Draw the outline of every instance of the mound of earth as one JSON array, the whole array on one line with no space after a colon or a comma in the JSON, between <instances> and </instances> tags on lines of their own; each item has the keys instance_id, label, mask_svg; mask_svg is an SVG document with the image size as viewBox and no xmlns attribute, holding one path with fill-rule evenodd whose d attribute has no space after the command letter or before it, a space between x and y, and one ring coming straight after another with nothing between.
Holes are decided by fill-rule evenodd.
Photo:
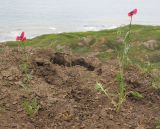
<instances>
[{"instance_id":1,"label":"mound of earth","mask_svg":"<svg viewBox=\"0 0 160 129\"><path fill-rule=\"evenodd\" d=\"M104 94L96 91L95 86L97 81L103 84L104 88L108 89L109 93L113 93L113 97L117 102L117 83L115 79L116 75L118 72L118 66L115 60L110 60L105 63L100 62L96 57L84 57L77 55L71 55L63 53L55 53L49 49L40 49L26 48L25 50L14 48L4 48L0 53L0 129L74 129L152 129L156 128L156 121L160 116L159 108L160 106L160 93L152 89L151 86L150 78L142 73L137 69L133 67L128 68L125 74L125 79L127 86L127 92L128 94L132 91L136 91L141 93L144 96L143 99L135 99L129 95L120 112L115 112L115 108ZM24 102L33 100L36 99L39 106L38 112L32 116L29 115L24 108Z\"/></svg>"}]
</instances>

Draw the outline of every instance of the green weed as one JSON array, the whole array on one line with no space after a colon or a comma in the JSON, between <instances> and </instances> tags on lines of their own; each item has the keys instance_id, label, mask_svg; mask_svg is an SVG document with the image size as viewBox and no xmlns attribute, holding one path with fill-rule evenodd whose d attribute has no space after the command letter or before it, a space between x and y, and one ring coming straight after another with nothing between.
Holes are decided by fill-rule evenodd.
<instances>
[{"instance_id":1,"label":"green weed","mask_svg":"<svg viewBox=\"0 0 160 129\"><path fill-rule=\"evenodd\" d=\"M108 91L105 89L104 88L102 84L101 83L97 82L95 88L98 92L103 92L110 100L110 97Z\"/></svg>"},{"instance_id":2,"label":"green weed","mask_svg":"<svg viewBox=\"0 0 160 129\"><path fill-rule=\"evenodd\" d=\"M158 120L156 124L156 129L160 129L160 120Z\"/></svg>"},{"instance_id":3,"label":"green weed","mask_svg":"<svg viewBox=\"0 0 160 129\"><path fill-rule=\"evenodd\" d=\"M5 108L1 107L0 108L0 112L5 112L6 111Z\"/></svg>"},{"instance_id":4,"label":"green weed","mask_svg":"<svg viewBox=\"0 0 160 129\"><path fill-rule=\"evenodd\" d=\"M110 94L109 93L107 89L104 89L103 85L101 83L97 82L95 88L98 92L101 92L105 94L114 106L116 105L116 104L113 99L112 99Z\"/></svg>"},{"instance_id":5,"label":"green weed","mask_svg":"<svg viewBox=\"0 0 160 129\"><path fill-rule=\"evenodd\" d=\"M121 109L123 103L125 102L126 98L126 89L124 77L123 72L119 72L116 77L116 80L118 84L118 101L116 110L118 113Z\"/></svg>"},{"instance_id":6,"label":"green weed","mask_svg":"<svg viewBox=\"0 0 160 129\"><path fill-rule=\"evenodd\" d=\"M34 100L28 101L29 100L24 101L23 106L24 110L29 116L33 116L37 114L40 108L40 106L37 101L37 99L32 99Z\"/></svg>"},{"instance_id":7,"label":"green weed","mask_svg":"<svg viewBox=\"0 0 160 129\"><path fill-rule=\"evenodd\" d=\"M30 67L30 59L29 55L24 53L24 55L22 59L21 64L20 63L19 67L21 71L24 75L23 79L23 83L25 84L31 81L29 80L32 80L32 77Z\"/></svg>"},{"instance_id":8,"label":"green weed","mask_svg":"<svg viewBox=\"0 0 160 129\"><path fill-rule=\"evenodd\" d=\"M156 90L160 90L160 78L158 76L157 78L153 78L152 81L152 87L156 89Z\"/></svg>"},{"instance_id":9,"label":"green weed","mask_svg":"<svg viewBox=\"0 0 160 129\"><path fill-rule=\"evenodd\" d=\"M144 96L140 93L136 91L132 91L131 93L130 91L130 95L135 98L138 99L142 99L143 97Z\"/></svg>"},{"instance_id":10,"label":"green weed","mask_svg":"<svg viewBox=\"0 0 160 129\"><path fill-rule=\"evenodd\" d=\"M23 63L19 65L20 69L22 72L23 73L28 74L29 72L29 64L25 63Z\"/></svg>"}]
</instances>

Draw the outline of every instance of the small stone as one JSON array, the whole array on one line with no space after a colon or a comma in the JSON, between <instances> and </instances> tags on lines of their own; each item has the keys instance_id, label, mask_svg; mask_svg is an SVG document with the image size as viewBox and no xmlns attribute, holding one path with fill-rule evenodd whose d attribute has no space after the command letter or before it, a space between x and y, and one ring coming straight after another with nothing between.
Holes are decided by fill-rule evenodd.
<instances>
[{"instance_id":1,"label":"small stone","mask_svg":"<svg viewBox=\"0 0 160 129\"><path fill-rule=\"evenodd\" d=\"M65 49L65 46L59 45L59 43L56 47L57 50L60 50Z\"/></svg>"},{"instance_id":2,"label":"small stone","mask_svg":"<svg viewBox=\"0 0 160 129\"><path fill-rule=\"evenodd\" d=\"M10 76L10 72L8 71L1 71L2 76L5 77L9 77Z\"/></svg>"},{"instance_id":3,"label":"small stone","mask_svg":"<svg viewBox=\"0 0 160 129\"><path fill-rule=\"evenodd\" d=\"M6 104L5 107L9 108L11 106L8 104Z\"/></svg>"},{"instance_id":4,"label":"small stone","mask_svg":"<svg viewBox=\"0 0 160 129\"><path fill-rule=\"evenodd\" d=\"M151 76L154 78L159 78L160 76L160 71L156 69L153 69L151 72Z\"/></svg>"},{"instance_id":5,"label":"small stone","mask_svg":"<svg viewBox=\"0 0 160 129\"><path fill-rule=\"evenodd\" d=\"M17 101L15 101L11 104L16 105L17 103Z\"/></svg>"},{"instance_id":6,"label":"small stone","mask_svg":"<svg viewBox=\"0 0 160 129\"><path fill-rule=\"evenodd\" d=\"M14 122L11 126L12 128L16 128L17 126L16 122L15 124Z\"/></svg>"},{"instance_id":7,"label":"small stone","mask_svg":"<svg viewBox=\"0 0 160 129\"><path fill-rule=\"evenodd\" d=\"M18 112L22 112L23 110L24 109L20 108L16 111Z\"/></svg>"},{"instance_id":8,"label":"small stone","mask_svg":"<svg viewBox=\"0 0 160 129\"><path fill-rule=\"evenodd\" d=\"M111 53L115 50L112 49L109 49L105 52Z\"/></svg>"},{"instance_id":9,"label":"small stone","mask_svg":"<svg viewBox=\"0 0 160 129\"><path fill-rule=\"evenodd\" d=\"M159 47L158 42L155 40L150 40L148 41L143 43L143 45L147 48L151 50L154 50Z\"/></svg>"},{"instance_id":10,"label":"small stone","mask_svg":"<svg viewBox=\"0 0 160 129\"><path fill-rule=\"evenodd\" d=\"M110 120L113 120L114 117L111 113L109 116Z\"/></svg>"}]
</instances>

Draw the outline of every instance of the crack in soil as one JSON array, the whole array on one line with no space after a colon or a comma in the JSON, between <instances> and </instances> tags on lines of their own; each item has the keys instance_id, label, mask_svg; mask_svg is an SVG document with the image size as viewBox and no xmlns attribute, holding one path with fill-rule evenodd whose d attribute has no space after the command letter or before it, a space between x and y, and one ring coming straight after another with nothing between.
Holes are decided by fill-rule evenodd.
<instances>
[{"instance_id":1,"label":"crack in soil","mask_svg":"<svg viewBox=\"0 0 160 129\"><path fill-rule=\"evenodd\" d=\"M89 63L87 62L86 61L84 58L72 59L72 57L68 55L61 53L55 53L55 57L54 55L50 60L50 62L53 62L51 63L56 64L68 67L76 66L77 65L87 68L87 70L92 71L96 70L94 69L96 68Z\"/></svg>"}]
</instances>

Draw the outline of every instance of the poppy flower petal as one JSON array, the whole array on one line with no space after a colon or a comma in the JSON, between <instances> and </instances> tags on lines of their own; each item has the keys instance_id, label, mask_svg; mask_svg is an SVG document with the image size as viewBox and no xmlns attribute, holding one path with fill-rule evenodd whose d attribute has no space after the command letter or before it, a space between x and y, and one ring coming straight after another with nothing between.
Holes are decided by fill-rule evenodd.
<instances>
[{"instance_id":1,"label":"poppy flower petal","mask_svg":"<svg viewBox=\"0 0 160 129\"><path fill-rule=\"evenodd\" d=\"M26 37L24 37L25 35L24 31L23 33L22 31L21 35L16 37L16 40L22 41L26 41Z\"/></svg>"},{"instance_id":2,"label":"poppy flower petal","mask_svg":"<svg viewBox=\"0 0 160 129\"><path fill-rule=\"evenodd\" d=\"M137 14L138 11L139 10L135 9L133 10L127 14L129 15L127 16L132 16Z\"/></svg>"},{"instance_id":3,"label":"poppy flower petal","mask_svg":"<svg viewBox=\"0 0 160 129\"><path fill-rule=\"evenodd\" d=\"M23 31L20 36L22 38L24 38L25 33Z\"/></svg>"},{"instance_id":4,"label":"poppy flower petal","mask_svg":"<svg viewBox=\"0 0 160 129\"><path fill-rule=\"evenodd\" d=\"M17 40L21 40L21 37L17 36L16 39Z\"/></svg>"},{"instance_id":5,"label":"poppy flower petal","mask_svg":"<svg viewBox=\"0 0 160 129\"><path fill-rule=\"evenodd\" d=\"M25 37L21 40L26 41L26 37Z\"/></svg>"}]
</instances>

